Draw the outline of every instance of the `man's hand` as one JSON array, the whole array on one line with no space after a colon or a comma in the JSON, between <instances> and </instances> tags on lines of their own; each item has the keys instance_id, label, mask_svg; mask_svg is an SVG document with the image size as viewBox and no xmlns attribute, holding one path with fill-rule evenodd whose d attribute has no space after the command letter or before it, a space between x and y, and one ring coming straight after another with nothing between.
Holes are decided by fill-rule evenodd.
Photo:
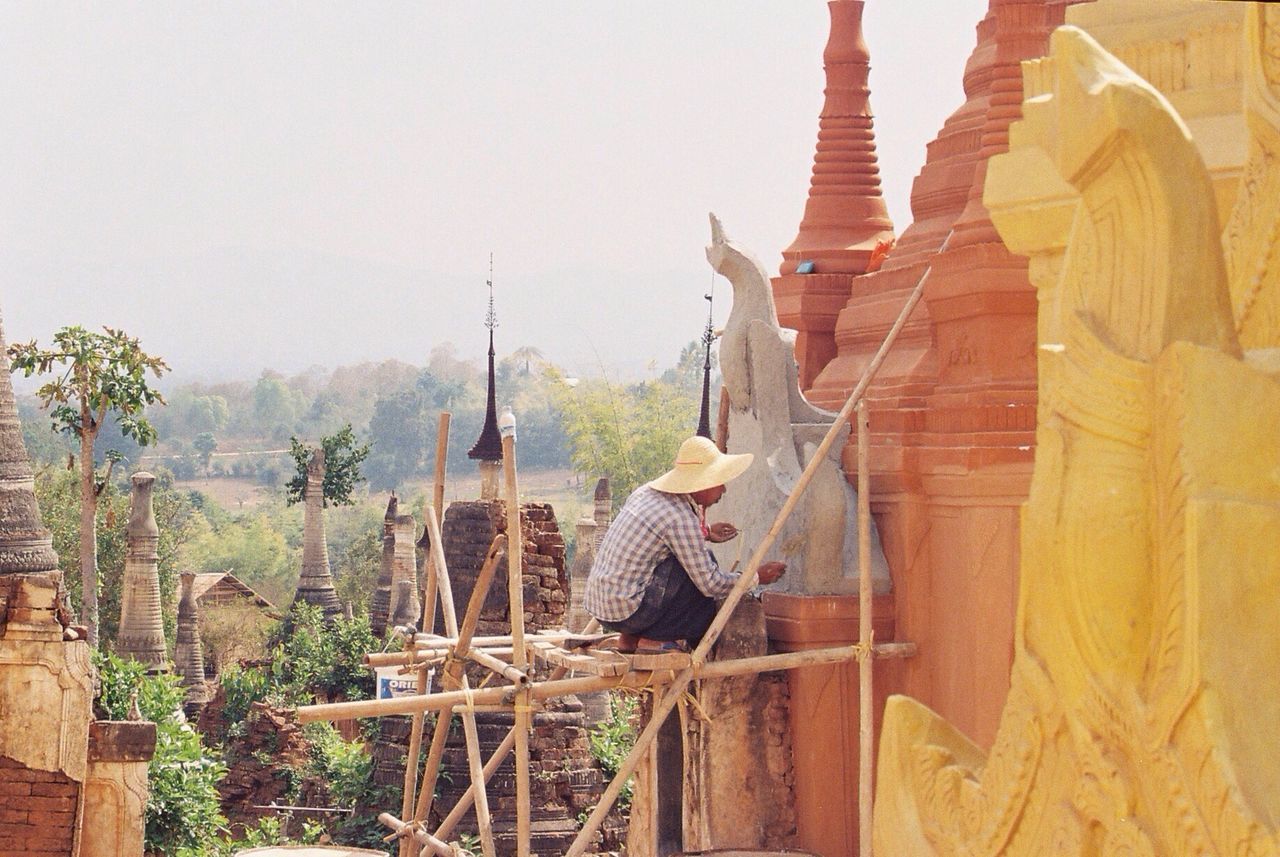
<instances>
[{"instance_id":1,"label":"man's hand","mask_svg":"<svg viewBox=\"0 0 1280 857\"><path fill-rule=\"evenodd\" d=\"M726 522L717 522L711 524L708 528L708 541L715 543L721 543L726 542L734 538L738 535L738 531L733 524Z\"/></svg>"},{"instance_id":2,"label":"man's hand","mask_svg":"<svg viewBox=\"0 0 1280 857\"><path fill-rule=\"evenodd\" d=\"M758 570L758 576L760 584L771 584L777 581L783 574L786 570L786 563L778 561L773 561L760 564Z\"/></svg>"}]
</instances>

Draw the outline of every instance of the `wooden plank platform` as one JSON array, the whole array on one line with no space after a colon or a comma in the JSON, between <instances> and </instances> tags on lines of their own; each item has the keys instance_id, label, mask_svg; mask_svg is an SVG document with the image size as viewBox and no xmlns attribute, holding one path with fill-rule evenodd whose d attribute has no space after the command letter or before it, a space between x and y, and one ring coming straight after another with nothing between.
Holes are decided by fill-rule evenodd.
<instances>
[{"instance_id":1,"label":"wooden plank platform","mask_svg":"<svg viewBox=\"0 0 1280 857\"><path fill-rule=\"evenodd\" d=\"M540 641L534 641L528 644L529 655L536 660L554 667L562 667L573 672L606 677L620 676L628 672L630 666L625 657L615 651L588 649L577 650L570 652L552 643Z\"/></svg>"},{"instance_id":2,"label":"wooden plank platform","mask_svg":"<svg viewBox=\"0 0 1280 857\"><path fill-rule=\"evenodd\" d=\"M642 652L627 654L608 649L586 648L569 651L553 643L542 641L533 641L528 644L529 655L533 658L552 667L562 667L576 673L607 677L621 676L629 672L678 671L688 667L691 663L689 654L681 651Z\"/></svg>"}]
</instances>

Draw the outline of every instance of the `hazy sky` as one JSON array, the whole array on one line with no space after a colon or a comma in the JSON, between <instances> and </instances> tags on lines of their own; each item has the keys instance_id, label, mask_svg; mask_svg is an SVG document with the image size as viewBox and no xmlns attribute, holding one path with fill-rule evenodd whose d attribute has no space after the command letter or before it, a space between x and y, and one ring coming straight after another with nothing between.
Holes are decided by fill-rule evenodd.
<instances>
[{"instance_id":1,"label":"hazy sky","mask_svg":"<svg viewBox=\"0 0 1280 857\"><path fill-rule=\"evenodd\" d=\"M537 3L424 1L415 3L7 3L0 6L0 95L8 121L0 145L5 204L0 209L1 307L9 340L44 339L65 323L122 326L186 377L251 376L268 366L286 371L392 357L423 364L431 348L449 339L464 357L483 354L488 253L494 252L499 354L532 344L579 375L669 366L700 330L711 276L702 254L710 210L773 271L796 231L806 198L822 95L828 11L822 0L561 0ZM886 198L898 232L909 225L909 187L941 122L962 102L961 75L986 0L867 0L864 27L872 56L872 102ZM717 283L718 317L727 316L729 288Z\"/></svg>"}]
</instances>

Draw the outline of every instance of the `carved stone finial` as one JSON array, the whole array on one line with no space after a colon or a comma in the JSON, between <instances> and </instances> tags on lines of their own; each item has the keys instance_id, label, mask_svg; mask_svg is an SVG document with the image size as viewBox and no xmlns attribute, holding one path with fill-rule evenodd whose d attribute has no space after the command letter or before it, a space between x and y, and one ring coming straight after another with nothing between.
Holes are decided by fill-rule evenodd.
<instances>
[{"instance_id":1,"label":"carved stone finial","mask_svg":"<svg viewBox=\"0 0 1280 857\"><path fill-rule=\"evenodd\" d=\"M155 518L152 498L155 476L146 472L137 472L131 478L132 485L130 515L126 529L126 555L122 592L120 625L115 648L119 654L147 665L149 672L168 672L169 666L164 630L158 567L159 529Z\"/></svg>"},{"instance_id":2,"label":"carved stone finial","mask_svg":"<svg viewBox=\"0 0 1280 857\"><path fill-rule=\"evenodd\" d=\"M34 476L23 443L11 380L7 349L1 324L0 327L0 575L47 573L62 578L58 568L58 557L52 546L51 535L41 521L34 491Z\"/></svg>"}]
</instances>

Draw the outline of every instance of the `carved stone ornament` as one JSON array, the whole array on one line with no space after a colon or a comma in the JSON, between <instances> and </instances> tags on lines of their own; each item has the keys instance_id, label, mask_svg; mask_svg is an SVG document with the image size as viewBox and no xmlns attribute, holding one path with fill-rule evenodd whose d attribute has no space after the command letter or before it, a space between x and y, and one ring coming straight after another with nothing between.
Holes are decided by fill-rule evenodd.
<instances>
[{"instance_id":1,"label":"carved stone ornament","mask_svg":"<svg viewBox=\"0 0 1280 857\"><path fill-rule=\"evenodd\" d=\"M886 707L879 758L874 847L879 854L1017 854L1034 855L1277 854L1274 820L1280 816L1280 751L1272 737L1280 709L1280 638L1274 631L1280 580L1280 374L1267 354L1242 352L1237 336L1240 302L1233 303L1210 178L1186 126L1163 96L1080 30L1065 26L1054 33L1050 58L1026 63L1024 118L1010 130L1010 152L991 161L984 199L1009 248L1030 257L1030 274L1039 292L1039 406L1035 471L1022 529L1021 578L1011 688L993 748L987 755L951 725L909 697L892 697ZM1248 257L1273 252L1278 220L1274 199L1254 199L1251 231L1270 230ZM1251 74L1265 76L1264 47L1270 12L1254 9ZM1276 301L1274 278L1259 283L1256 307ZM1260 316L1253 342L1276 341ZM1254 166L1261 184L1277 181L1271 167Z\"/></svg>"}]
</instances>

